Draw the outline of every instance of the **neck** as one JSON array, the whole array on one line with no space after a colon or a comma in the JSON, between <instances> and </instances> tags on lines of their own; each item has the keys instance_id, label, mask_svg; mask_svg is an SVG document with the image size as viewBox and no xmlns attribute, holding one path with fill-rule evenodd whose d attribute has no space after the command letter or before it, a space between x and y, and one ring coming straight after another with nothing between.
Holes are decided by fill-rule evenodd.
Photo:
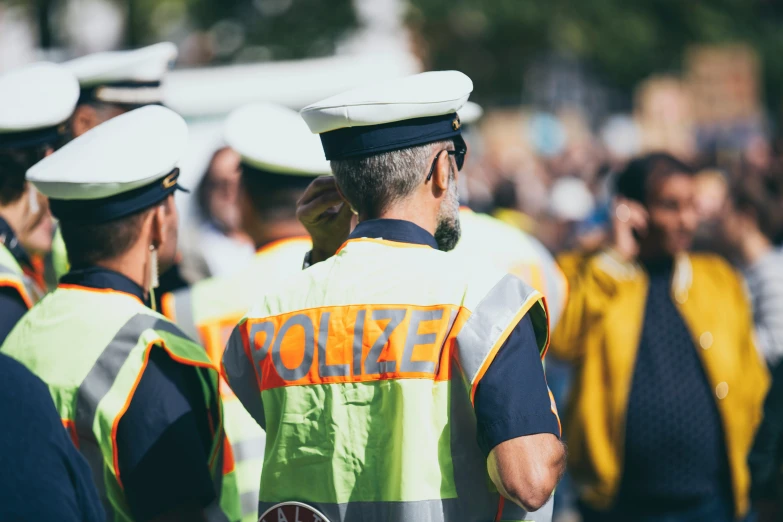
<instances>
[{"instance_id":1,"label":"neck","mask_svg":"<svg viewBox=\"0 0 783 522\"><path fill-rule=\"evenodd\" d=\"M754 263L760 259L772 250L772 245L768 239L763 234L754 231L746 234L742 242L741 242L739 250L744 262L749 265Z\"/></svg>"},{"instance_id":2,"label":"neck","mask_svg":"<svg viewBox=\"0 0 783 522\"><path fill-rule=\"evenodd\" d=\"M378 218L383 219L396 219L411 222L417 225L434 236L437 226L437 214L430 216L421 211L421 207L415 207L405 203L395 204L379 214ZM360 221L366 221L364 215Z\"/></svg>"},{"instance_id":3,"label":"neck","mask_svg":"<svg viewBox=\"0 0 783 522\"><path fill-rule=\"evenodd\" d=\"M144 297L147 298L149 284L148 279L149 275L149 252L139 248L133 248L132 250L116 258L107 260L102 260L95 263L97 266L115 271L123 275L144 289Z\"/></svg>"}]
</instances>

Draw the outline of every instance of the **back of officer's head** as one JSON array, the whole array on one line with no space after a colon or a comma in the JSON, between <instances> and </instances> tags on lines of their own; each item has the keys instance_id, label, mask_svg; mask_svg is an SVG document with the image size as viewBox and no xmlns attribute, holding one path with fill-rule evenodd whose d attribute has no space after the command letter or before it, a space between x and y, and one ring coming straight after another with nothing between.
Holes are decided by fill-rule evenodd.
<instances>
[{"instance_id":1,"label":"back of officer's head","mask_svg":"<svg viewBox=\"0 0 783 522\"><path fill-rule=\"evenodd\" d=\"M329 164L324 158L318 137L313 135L297 112L283 106L267 103L254 103L237 108L227 117L224 129L224 138L229 147L239 155L239 169L241 173L239 185L238 204L241 224L243 229L259 247L271 241L304 234L305 230L296 218L296 205L306 188L316 176L330 174Z\"/></svg>"},{"instance_id":2,"label":"back of officer's head","mask_svg":"<svg viewBox=\"0 0 783 522\"><path fill-rule=\"evenodd\" d=\"M45 157L48 148L40 148L25 148L13 150L9 149L0 149L0 206L4 206L12 204L18 201L24 194L26 190L26 185L25 176L27 169Z\"/></svg>"},{"instance_id":3,"label":"back of officer's head","mask_svg":"<svg viewBox=\"0 0 783 522\"><path fill-rule=\"evenodd\" d=\"M83 222L64 220L60 222L62 236L67 248L68 260L73 267L81 267L110 262L116 262L135 250L143 252L149 249L149 245L154 245L159 253L159 261L163 270L173 264L176 254L176 246L178 234L178 218L173 194L158 205L119 219L99 223Z\"/></svg>"},{"instance_id":4,"label":"back of officer's head","mask_svg":"<svg viewBox=\"0 0 783 522\"><path fill-rule=\"evenodd\" d=\"M333 174L343 195L358 214L360 221L385 217L414 221L424 228L435 229L435 238L441 250L449 250L455 246L460 234L458 211L457 172L462 166L466 150L458 111L465 105L473 88L471 79L457 71L434 71L391 80L377 81L317 102L302 109L301 114L313 133L319 134L326 159L330 160Z\"/></svg>"},{"instance_id":5,"label":"back of officer's head","mask_svg":"<svg viewBox=\"0 0 783 522\"><path fill-rule=\"evenodd\" d=\"M247 165L241 165L242 173L240 180L240 192L239 197L243 226L247 226L249 220L257 220L268 226L290 221L296 221L296 203L314 177L300 176L294 176L267 171Z\"/></svg>"},{"instance_id":6,"label":"back of officer's head","mask_svg":"<svg viewBox=\"0 0 783 522\"><path fill-rule=\"evenodd\" d=\"M330 161L334 176L344 195L357 213L365 219L373 219L379 217L391 204L403 201L410 196L425 182L433 157L437 152L454 146L449 140L437 142L365 157Z\"/></svg>"}]
</instances>

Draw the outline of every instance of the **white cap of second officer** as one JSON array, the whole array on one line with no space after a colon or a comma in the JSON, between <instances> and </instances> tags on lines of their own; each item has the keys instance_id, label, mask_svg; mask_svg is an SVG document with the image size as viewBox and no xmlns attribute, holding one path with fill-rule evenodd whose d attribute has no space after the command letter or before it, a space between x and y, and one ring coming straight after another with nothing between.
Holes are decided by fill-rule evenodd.
<instances>
[{"instance_id":1,"label":"white cap of second officer","mask_svg":"<svg viewBox=\"0 0 783 522\"><path fill-rule=\"evenodd\" d=\"M282 106L268 103L255 103L238 108L230 114L225 123L224 137L227 144L240 155L244 173L248 172L297 176L317 176L331 173L330 165L324 158L319 138L309 131L308 127L297 112Z\"/></svg>"},{"instance_id":2,"label":"white cap of second officer","mask_svg":"<svg viewBox=\"0 0 783 522\"><path fill-rule=\"evenodd\" d=\"M43 194L49 197L52 213L63 221L101 223L127 216L158 204L180 187L177 182L179 171L177 165L185 150L188 134L187 124L177 113L160 106L150 106L137 109L118 116L92 129L69 143L28 170L27 177Z\"/></svg>"}]
</instances>

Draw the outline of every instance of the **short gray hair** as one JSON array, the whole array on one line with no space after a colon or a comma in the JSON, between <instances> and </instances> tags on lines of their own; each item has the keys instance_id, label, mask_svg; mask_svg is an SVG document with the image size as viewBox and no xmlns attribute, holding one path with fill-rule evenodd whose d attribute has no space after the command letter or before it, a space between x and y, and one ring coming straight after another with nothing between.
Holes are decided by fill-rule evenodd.
<instances>
[{"instance_id":1,"label":"short gray hair","mask_svg":"<svg viewBox=\"0 0 783 522\"><path fill-rule=\"evenodd\" d=\"M433 151L446 148L452 141L441 141L361 158L353 158L331 161L331 167L335 178L344 195L358 214L366 219L376 218L391 204L406 198L422 183L430 166L429 162Z\"/></svg>"}]
</instances>

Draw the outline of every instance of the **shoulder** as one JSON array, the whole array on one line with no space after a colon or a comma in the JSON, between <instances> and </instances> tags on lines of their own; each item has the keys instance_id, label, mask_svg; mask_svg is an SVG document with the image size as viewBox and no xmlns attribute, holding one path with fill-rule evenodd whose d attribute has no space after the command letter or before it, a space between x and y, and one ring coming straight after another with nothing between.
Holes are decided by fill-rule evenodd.
<instances>
[{"instance_id":1,"label":"shoulder","mask_svg":"<svg viewBox=\"0 0 783 522\"><path fill-rule=\"evenodd\" d=\"M698 278L708 280L719 285L724 284L741 285L741 276L735 268L722 257L714 254L704 253L696 253L687 255L691 265L693 273L694 281Z\"/></svg>"},{"instance_id":2,"label":"shoulder","mask_svg":"<svg viewBox=\"0 0 783 522\"><path fill-rule=\"evenodd\" d=\"M49 420L43 415L28 415L32 411L39 411L43 409L49 409L54 412L51 396L47 387L41 379L36 376L25 366L11 357L0 353L0 404L0 409L5 411L5 415L16 411L31 422L35 420Z\"/></svg>"}]
</instances>

